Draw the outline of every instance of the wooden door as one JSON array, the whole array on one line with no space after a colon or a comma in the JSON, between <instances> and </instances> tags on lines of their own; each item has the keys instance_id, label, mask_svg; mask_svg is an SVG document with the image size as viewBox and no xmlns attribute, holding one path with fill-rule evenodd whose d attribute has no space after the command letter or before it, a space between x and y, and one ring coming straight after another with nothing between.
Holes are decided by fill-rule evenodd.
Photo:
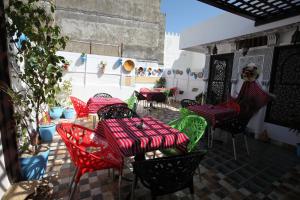
<instances>
[{"instance_id":1,"label":"wooden door","mask_svg":"<svg viewBox=\"0 0 300 200\"><path fill-rule=\"evenodd\" d=\"M230 54L225 54L215 55L211 56L210 63L209 78L208 85L206 102L210 104L217 104L226 101L228 96L230 95L231 85L231 77L232 69L234 54L232 53Z\"/></svg>"}]
</instances>

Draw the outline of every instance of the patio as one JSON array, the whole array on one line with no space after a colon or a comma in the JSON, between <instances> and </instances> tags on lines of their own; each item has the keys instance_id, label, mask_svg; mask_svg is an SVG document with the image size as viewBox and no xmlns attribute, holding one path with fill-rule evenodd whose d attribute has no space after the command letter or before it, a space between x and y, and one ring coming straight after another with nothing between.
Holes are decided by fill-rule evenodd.
<instances>
[{"instance_id":1,"label":"patio","mask_svg":"<svg viewBox=\"0 0 300 200\"><path fill-rule=\"evenodd\" d=\"M196 174L194 177L194 186L195 190L194 199L296 199L300 194L300 163L294 152L290 149L272 144L263 142L249 138L250 157L247 156L244 145L240 145L239 139L237 136L237 152L238 158L235 162L232 152L232 143L224 144L215 141L213 148L208 153L201 163L201 182ZM49 157L47 169L47 176L54 176L54 199L65 199L69 196L68 189L74 171L74 167L68 155L64 143L57 134L50 146L51 151ZM102 170L95 172L86 174L81 178L79 186L75 194L75 199L117 199L118 193L118 183L117 179L112 180L112 173L109 178L107 170ZM154 109L148 114L166 123L179 116L178 108L179 104L173 104L162 109ZM157 199L193 199L188 190L183 190L170 195L160 197ZM150 199L150 192L139 183L135 193L135 199ZM122 200L128 198L132 183L123 179L121 189ZM201 140L201 148L206 149L207 140L205 135ZM146 114L140 106L137 111L141 117ZM81 121L80 123L91 128L92 122ZM124 172L126 177L132 177L132 172L128 169Z\"/></svg>"}]
</instances>

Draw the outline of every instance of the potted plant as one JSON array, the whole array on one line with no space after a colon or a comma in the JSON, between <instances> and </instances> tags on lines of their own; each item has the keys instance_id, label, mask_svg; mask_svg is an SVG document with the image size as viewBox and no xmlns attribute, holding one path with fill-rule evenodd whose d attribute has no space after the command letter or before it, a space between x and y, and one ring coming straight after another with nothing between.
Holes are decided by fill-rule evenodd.
<instances>
[{"instance_id":1,"label":"potted plant","mask_svg":"<svg viewBox=\"0 0 300 200\"><path fill-rule=\"evenodd\" d=\"M55 98L55 88L62 79L63 66L66 62L62 56L58 56L56 52L65 48L67 37L60 36L60 28L54 24L53 15L55 8L52 2L47 2L50 12L46 11L43 5L39 0L23 1L11 0L8 7L4 10L8 19L6 24L8 33L7 34L10 39L9 50L11 63L11 71L13 79L13 83L12 87L2 83L0 88L10 96L14 106L14 114L17 130L19 134L18 143L18 148L20 155L20 163L22 171L23 179L37 179L41 178L46 166L49 149L37 142L38 132L41 126L40 120L48 101ZM28 38L21 41L21 47L18 48L17 44L22 33ZM32 155L23 159L22 154L28 152ZM31 159L28 161L23 161L27 159Z\"/></svg>"},{"instance_id":2,"label":"potted plant","mask_svg":"<svg viewBox=\"0 0 300 200\"><path fill-rule=\"evenodd\" d=\"M87 57L86 53L82 52L80 58L81 62L84 63L86 62L87 58Z\"/></svg>"},{"instance_id":3,"label":"potted plant","mask_svg":"<svg viewBox=\"0 0 300 200\"><path fill-rule=\"evenodd\" d=\"M70 107L72 106L72 103L69 98L72 93L72 85L70 80L65 80L62 85L61 90L60 96L58 98L60 102L61 105L64 106L63 115L65 119L73 119L75 117L76 113L74 109L74 108Z\"/></svg>"},{"instance_id":4,"label":"potted plant","mask_svg":"<svg viewBox=\"0 0 300 200\"><path fill-rule=\"evenodd\" d=\"M40 122L39 131L40 137L43 143L44 142L51 142L53 139L54 134L56 130L56 124L52 122L51 121L50 117L47 112L44 112L42 119Z\"/></svg>"},{"instance_id":5,"label":"potted plant","mask_svg":"<svg viewBox=\"0 0 300 200\"><path fill-rule=\"evenodd\" d=\"M153 87L156 88L165 88L166 84L166 78L164 77L160 77L156 82L155 86Z\"/></svg>"},{"instance_id":6,"label":"potted plant","mask_svg":"<svg viewBox=\"0 0 300 200\"><path fill-rule=\"evenodd\" d=\"M100 75L104 74L104 71L107 64L105 61L101 61L99 64L98 73Z\"/></svg>"}]
</instances>

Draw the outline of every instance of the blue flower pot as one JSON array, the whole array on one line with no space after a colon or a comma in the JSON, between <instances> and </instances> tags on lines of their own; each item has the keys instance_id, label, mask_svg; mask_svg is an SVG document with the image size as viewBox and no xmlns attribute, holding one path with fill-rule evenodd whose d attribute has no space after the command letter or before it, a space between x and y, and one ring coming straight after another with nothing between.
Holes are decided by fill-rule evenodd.
<instances>
[{"instance_id":1,"label":"blue flower pot","mask_svg":"<svg viewBox=\"0 0 300 200\"><path fill-rule=\"evenodd\" d=\"M56 124L52 123L51 124L45 125L40 125L39 129L39 133L41 138L43 142L51 142L53 138L56 128Z\"/></svg>"},{"instance_id":2,"label":"blue flower pot","mask_svg":"<svg viewBox=\"0 0 300 200\"><path fill-rule=\"evenodd\" d=\"M85 56L81 55L80 58L81 62L84 63L85 63L87 59L87 55L83 55Z\"/></svg>"},{"instance_id":3,"label":"blue flower pot","mask_svg":"<svg viewBox=\"0 0 300 200\"><path fill-rule=\"evenodd\" d=\"M65 110L64 108L63 114L65 119L71 119L75 118L75 110L72 108L66 108Z\"/></svg>"},{"instance_id":4,"label":"blue flower pot","mask_svg":"<svg viewBox=\"0 0 300 200\"><path fill-rule=\"evenodd\" d=\"M61 107L57 106L59 107L51 107L49 110L49 114L52 120L53 119L59 119L62 115L63 111L63 107Z\"/></svg>"},{"instance_id":5,"label":"blue flower pot","mask_svg":"<svg viewBox=\"0 0 300 200\"><path fill-rule=\"evenodd\" d=\"M25 158L19 158L19 162L21 170L22 179L25 180L38 180L42 178L46 170L47 163L48 161L48 157L50 150L47 150L47 151L39 153L40 154L31 157Z\"/></svg>"}]
</instances>

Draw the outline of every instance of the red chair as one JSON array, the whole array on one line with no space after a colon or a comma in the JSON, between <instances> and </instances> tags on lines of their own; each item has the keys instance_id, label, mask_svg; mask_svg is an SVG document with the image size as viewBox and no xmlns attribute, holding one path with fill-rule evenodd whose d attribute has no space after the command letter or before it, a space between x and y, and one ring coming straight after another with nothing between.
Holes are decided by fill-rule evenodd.
<instances>
[{"instance_id":1,"label":"red chair","mask_svg":"<svg viewBox=\"0 0 300 200\"><path fill-rule=\"evenodd\" d=\"M81 126L76 124L68 123L63 123L58 125L56 129L59 134L66 145L67 149L74 164L76 168L75 172L72 179L70 186L70 191L75 180L75 185L72 191L71 191L69 199L72 199L75 192L78 184L82 175L85 173L111 168L116 169L120 172L119 175L119 199L120 197L120 189L122 173L123 165L123 159L121 155L111 150L110 146L104 138L95 134L92 130Z\"/></svg>"},{"instance_id":2,"label":"red chair","mask_svg":"<svg viewBox=\"0 0 300 200\"><path fill-rule=\"evenodd\" d=\"M75 97L71 96L70 97L70 98L72 102L74 108L77 114L77 116L75 117L79 118L88 117L89 113L88 114L87 104L81 100Z\"/></svg>"}]
</instances>

